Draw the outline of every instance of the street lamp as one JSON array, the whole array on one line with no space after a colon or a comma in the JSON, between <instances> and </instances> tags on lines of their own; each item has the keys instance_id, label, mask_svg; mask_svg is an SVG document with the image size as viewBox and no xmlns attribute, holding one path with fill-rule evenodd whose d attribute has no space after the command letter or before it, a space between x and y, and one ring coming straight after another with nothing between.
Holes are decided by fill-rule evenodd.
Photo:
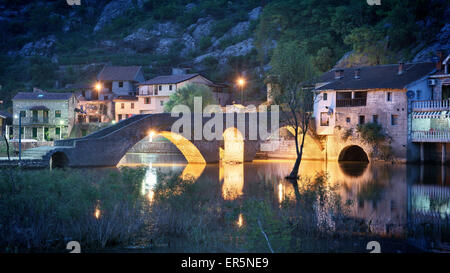
<instances>
[{"instance_id":1,"label":"street lamp","mask_svg":"<svg viewBox=\"0 0 450 273\"><path fill-rule=\"evenodd\" d=\"M241 104L244 105L243 94L243 90L244 86L246 83L245 79L241 77L239 79L238 77L237 83L241 90Z\"/></svg>"},{"instance_id":2,"label":"street lamp","mask_svg":"<svg viewBox=\"0 0 450 273\"><path fill-rule=\"evenodd\" d=\"M98 92L101 91L102 87L102 85L99 81L97 84L96 82L95 88Z\"/></svg>"},{"instance_id":3,"label":"street lamp","mask_svg":"<svg viewBox=\"0 0 450 273\"><path fill-rule=\"evenodd\" d=\"M16 114L14 117L19 119L19 163L21 160L21 140L22 136L20 135L22 135L21 124L21 120L22 116L20 112L19 111L19 115Z\"/></svg>"}]
</instances>

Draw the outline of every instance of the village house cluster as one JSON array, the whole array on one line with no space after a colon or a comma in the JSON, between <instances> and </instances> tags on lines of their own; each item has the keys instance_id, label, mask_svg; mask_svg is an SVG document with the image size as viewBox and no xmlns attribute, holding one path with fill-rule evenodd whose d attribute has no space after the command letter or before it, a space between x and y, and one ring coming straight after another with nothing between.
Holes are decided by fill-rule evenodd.
<instances>
[{"instance_id":1,"label":"village house cluster","mask_svg":"<svg viewBox=\"0 0 450 273\"><path fill-rule=\"evenodd\" d=\"M318 135L326 136L329 150L341 148L339 143L343 143L343 135L351 136L355 132L358 126L368 123L380 124L388 137L393 157L408 161L440 161L444 164L447 160L447 147L450 140L450 76L449 71L450 55L446 57L442 51L437 51L436 62L412 63L403 63L363 67L343 68L336 68L322 75L316 84L314 90L316 97L314 108L315 126ZM348 146L348 151L343 153L333 153L345 158L335 158L339 160L359 160L363 150L358 146Z\"/></svg>"},{"instance_id":2,"label":"village house cluster","mask_svg":"<svg viewBox=\"0 0 450 273\"><path fill-rule=\"evenodd\" d=\"M196 84L208 86L219 104L224 105L229 104L230 94L227 85L214 83L200 74L187 74L185 69L173 69L172 75L161 76L145 81L141 66L105 66L99 73L95 83L71 85L67 87L77 91L73 93L54 93L34 88L33 92L20 92L13 97L13 115L0 111L0 123L2 130L2 134L6 134L10 139L18 139L20 126L22 139L42 141L50 141L84 136L103 127L119 122L134 115L160 113L164 112L164 105L169 99L170 95L188 84Z\"/></svg>"},{"instance_id":3,"label":"village house cluster","mask_svg":"<svg viewBox=\"0 0 450 273\"><path fill-rule=\"evenodd\" d=\"M386 142L390 147L390 153L394 158L405 161L447 161L450 138L450 76L449 71L450 57L439 51L434 62L406 63L346 68L335 68L320 76L313 89L315 96L313 115L315 135L325 139L321 145L325 150L326 160L363 161L375 151L367 148L367 143L357 137L352 138L360 126L369 123L379 124L388 138ZM32 92L20 92L13 99L13 115L0 111L0 123L2 130L11 139L18 139L20 126L22 138L40 141L47 141L84 136L101 128L140 114L162 113L171 94L190 83L205 85L211 88L216 99L222 106L230 104L230 93L226 85L214 83L200 74L189 74L183 69L173 69L172 75L159 76L149 80L144 79L141 66L105 66L98 75L96 83L70 86L77 92L73 93L50 93L37 89ZM268 88L268 101L270 101L270 88ZM312 152L307 149L306 155Z\"/></svg>"}]
</instances>

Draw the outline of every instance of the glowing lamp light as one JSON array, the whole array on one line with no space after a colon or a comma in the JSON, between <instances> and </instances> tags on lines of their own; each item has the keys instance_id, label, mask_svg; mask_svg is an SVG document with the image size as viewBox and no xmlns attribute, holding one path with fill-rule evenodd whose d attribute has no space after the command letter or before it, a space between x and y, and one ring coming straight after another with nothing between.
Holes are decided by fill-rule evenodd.
<instances>
[{"instance_id":1,"label":"glowing lamp light","mask_svg":"<svg viewBox=\"0 0 450 273\"><path fill-rule=\"evenodd\" d=\"M96 83L95 88L98 92L100 92L102 88L102 84L100 83Z\"/></svg>"},{"instance_id":2,"label":"glowing lamp light","mask_svg":"<svg viewBox=\"0 0 450 273\"><path fill-rule=\"evenodd\" d=\"M17 118L15 119L19 118L19 115L15 114L14 117L15 118Z\"/></svg>"},{"instance_id":3,"label":"glowing lamp light","mask_svg":"<svg viewBox=\"0 0 450 273\"><path fill-rule=\"evenodd\" d=\"M59 123L61 124L59 125L64 125L64 121L62 120L61 119Z\"/></svg>"},{"instance_id":4,"label":"glowing lamp light","mask_svg":"<svg viewBox=\"0 0 450 273\"><path fill-rule=\"evenodd\" d=\"M100 209L96 208L94 215L96 219L99 219L101 214L101 213Z\"/></svg>"},{"instance_id":5,"label":"glowing lamp light","mask_svg":"<svg viewBox=\"0 0 450 273\"><path fill-rule=\"evenodd\" d=\"M153 141L153 137L155 134L155 132L154 131L150 131L150 133L148 134L149 140L149 142L152 142Z\"/></svg>"},{"instance_id":6,"label":"glowing lamp light","mask_svg":"<svg viewBox=\"0 0 450 273\"><path fill-rule=\"evenodd\" d=\"M244 78L238 78L237 83L238 85L242 87L242 86L246 85L244 84L246 83Z\"/></svg>"},{"instance_id":7,"label":"glowing lamp light","mask_svg":"<svg viewBox=\"0 0 450 273\"><path fill-rule=\"evenodd\" d=\"M116 124L116 121L114 120L112 120L112 124Z\"/></svg>"}]
</instances>

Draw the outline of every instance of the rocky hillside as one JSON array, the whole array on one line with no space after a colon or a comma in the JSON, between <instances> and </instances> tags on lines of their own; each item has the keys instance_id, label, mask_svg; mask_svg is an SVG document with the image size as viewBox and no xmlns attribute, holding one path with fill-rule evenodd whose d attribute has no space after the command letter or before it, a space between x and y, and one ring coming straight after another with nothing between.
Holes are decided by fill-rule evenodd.
<instances>
[{"instance_id":1,"label":"rocky hillside","mask_svg":"<svg viewBox=\"0 0 450 273\"><path fill-rule=\"evenodd\" d=\"M64 1L56 0L50 1L4 0L0 6L0 84L2 88L0 99L7 101L19 90L29 90L34 86L50 89L62 89L70 83L91 82L100 68L105 64L128 65L143 65L146 78L169 72L172 67L188 67L194 72L200 72L218 82L232 82L238 74L245 73L250 80L249 95L255 99L264 97L263 80L265 72L271 68L269 64L272 50L278 43L293 40L298 41L299 47L312 57L318 73L329 69L336 64L340 66L360 65L395 62L400 59L419 61L430 59L436 48L449 49L450 23L450 11L448 2L444 0L421 0L407 4L400 0L383 3L380 7L368 6L365 1L349 0L338 1L300 0L231 1L214 0L81 0L81 6L70 6Z\"/></svg>"}]
</instances>

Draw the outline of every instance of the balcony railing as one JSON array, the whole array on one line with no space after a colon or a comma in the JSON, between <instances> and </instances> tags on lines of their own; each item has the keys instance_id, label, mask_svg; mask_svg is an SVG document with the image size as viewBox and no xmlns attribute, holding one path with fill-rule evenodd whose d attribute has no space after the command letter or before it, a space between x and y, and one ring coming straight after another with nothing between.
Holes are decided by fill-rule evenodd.
<instances>
[{"instance_id":1,"label":"balcony railing","mask_svg":"<svg viewBox=\"0 0 450 273\"><path fill-rule=\"evenodd\" d=\"M26 125L29 124L48 124L49 122L49 118L38 118L32 117L30 118L22 118L22 124Z\"/></svg>"},{"instance_id":2,"label":"balcony railing","mask_svg":"<svg viewBox=\"0 0 450 273\"><path fill-rule=\"evenodd\" d=\"M429 131L412 131L412 141L417 142L450 142L450 131L444 130L431 130Z\"/></svg>"},{"instance_id":3,"label":"balcony railing","mask_svg":"<svg viewBox=\"0 0 450 273\"><path fill-rule=\"evenodd\" d=\"M423 109L442 110L450 110L450 100L426 100L422 101L413 101L412 104L413 109Z\"/></svg>"},{"instance_id":4,"label":"balcony railing","mask_svg":"<svg viewBox=\"0 0 450 273\"><path fill-rule=\"evenodd\" d=\"M353 99L337 99L336 102L336 106L339 107L353 107L362 106L366 106L366 98L355 98Z\"/></svg>"}]
</instances>

